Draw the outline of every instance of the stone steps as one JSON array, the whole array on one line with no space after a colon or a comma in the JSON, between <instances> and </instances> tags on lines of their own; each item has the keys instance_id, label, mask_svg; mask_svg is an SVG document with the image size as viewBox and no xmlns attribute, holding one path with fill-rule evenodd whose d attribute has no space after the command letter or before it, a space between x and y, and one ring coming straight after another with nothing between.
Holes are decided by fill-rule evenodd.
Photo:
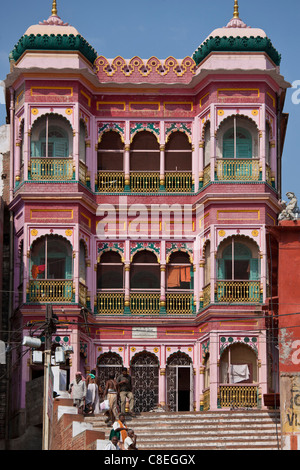
<instances>
[{"instance_id":1,"label":"stone steps","mask_svg":"<svg viewBox=\"0 0 300 470\"><path fill-rule=\"evenodd\" d=\"M188 412L174 413L158 412L142 413L138 417L126 419L127 426L134 429L137 436L139 450L164 450L168 451L183 450L210 450L214 449L225 450L278 450L280 443L280 417L279 412L260 410L221 410L209 412ZM105 431L106 438L108 439L111 428L105 424L103 414L84 418L88 423L92 423L94 430Z\"/></svg>"}]
</instances>

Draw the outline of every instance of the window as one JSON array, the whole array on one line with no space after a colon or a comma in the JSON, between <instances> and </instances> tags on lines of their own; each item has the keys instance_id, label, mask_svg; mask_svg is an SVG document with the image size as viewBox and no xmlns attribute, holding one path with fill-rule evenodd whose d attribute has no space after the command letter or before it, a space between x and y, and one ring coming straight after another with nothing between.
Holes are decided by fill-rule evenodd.
<instances>
[{"instance_id":1,"label":"window","mask_svg":"<svg viewBox=\"0 0 300 470\"><path fill-rule=\"evenodd\" d=\"M119 253L112 251L104 252L100 258L100 262L97 267L97 288L105 290L106 289L123 289L123 275L124 267Z\"/></svg>"},{"instance_id":2,"label":"window","mask_svg":"<svg viewBox=\"0 0 300 470\"><path fill-rule=\"evenodd\" d=\"M31 142L31 156L34 157L61 158L69 157L72 151L72 134L71 127L65 119L55 116L50 116L46 115L46 116L37 121L33 127Z\"/></svg>"},{"instance_id":3,"label":"window","mask_svg":"<svg viewBox=\"0 0 300 470\"><path fill-rule=\"evenodd\" d=\"M143 250L135 255L131 264L130 277L130 285L132 289L151 289L151 290L160 288L160 266L158 263L157 258L155 254L147 250Z\"/></svg>"},{"instance_id":4,"label":"window","mask_svg":"<svg viewBox=\"0 0 300 470\"><path fill-rule=\"evenodd\" d=\"M114 131L109 131L103 134L101 141L98 145L98 171L123 171L123 159L124 145L119 134Z\"/></svg>"},{"instance_id":5,"label":"window","mask_svg":"<svg viewBox=\"0 0 300 470\"><path fill-rule=\"evenodd\" d=\"M259 135L257 127L254 121L243 116L234 116L224 120L217 131L217 148L216 150L217 158L232 159L246 159L259 158Z\"/></svg>"},{"instance_id":6,"label":"window","mask_svg":"<svg viewBox=\"0 0 300 470\"><path fill-rule=\"evenodd\" d=\"M36 241L33 246L31 252L31 279L45 279L49 280L54 279L72 279L72 247L68 241L55 236L46 236L41 239Z\"/></svg>"},{"instance_id":7,"label":"window","mask_svg":"<svg viewBox=\"0 0 300 470\"><path fill-rule=\"evenodd\" d=\"M167 143L165 149L165 171L192 171L192 155L191 144L190 144L187 136L182 132L178 131L170 135Z\"/></svg>"},{"instance_id":8,"label":"window","mask_svg":"<svg viewBox=\"0 0 300 470\"><path fill-rule=\"evenodd\" d=\"M155 135L147 131L142 131L137 133L132 142L130 152L130 169L133 171L160 171L160 151L159 144Z\"/></svg>"},{"instance_id":9,"label":"window","mask_svg":"<svg viewBox=\"0 0 300 470\"><path fill-rule=\"evenodd\" d=\"M259 280L259 271L258 252L257 248L250 243L245 244L233 238L219 253L218 266L218 279L227 280Z\"/></svg>"},{"instance_id":10,"label":"window","mask_svg":"<svg viewBox=\"0 0 300 470\"><path fill-rule=\"evenodd\" d=\"M178 251L174 253L170 256L170 260L167 266L167 290L188 290L192 289L192 278L191 274L192 270L192 266L190 262L189 255L186 253Z\"/></svg>"}]
</instances>

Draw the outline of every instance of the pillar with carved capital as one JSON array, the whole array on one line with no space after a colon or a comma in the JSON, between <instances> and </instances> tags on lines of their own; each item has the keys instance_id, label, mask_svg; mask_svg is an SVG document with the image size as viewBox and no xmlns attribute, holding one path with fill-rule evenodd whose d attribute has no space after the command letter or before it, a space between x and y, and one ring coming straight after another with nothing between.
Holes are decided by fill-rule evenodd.
<instances>
[{"instance_id":1,"label":"pillar with carved capital","mask_svg":"<svg viewBox=\"0 0 300 470\"><path fill-rule=\"evenodd\" d=\"M204 304L204 291L205 283L204 278L205 278L204 274L205 264L205 260L201 259L199 265L199 285L200 289L199 300L199 307L200 309L203 308Z\"/></svg>"},{"instance_id":2,"label":"pillar with carved capital","mask_svg":"<svg viewBox=\"0 0 300 470\"><path fill-rule=\"evenodd\" d=\"M211 181L215 181L216 160L216 140L215 115L216 111L214 105L211 105L210 108L211 117L210 134L211 143L210 152L211 157L210 160L210 175Z\"/></svg>"},{"instance_id":3,"label":"pillar with carved capital","mask_svg":"<svg viewBox=\"0 0 300 470\"><path fill-rule=\"evenodd\" d=\"M199 189L201 189L203 187L204 183L204 141L201 140L199 143Z\"/></svg>"},{"instance_id":4,"label":"pillar with carved capital","mask_svg":"<svg viewBox=\"0 0 300 470\"><path fill-rule=\"evenodd\" d=\"M165 145L160 145L160 191L164 191L165 189Z\"/></svg>"},{"instance_id":5,"label":"pillar with carved capital","mask_svg":"<svg viewBox=\"0 0 300 470\"><path fill-rule=\"evenodd\" d=\"M201 364L199 372L200 376L199 382L200 396L200 411L203 411L204 409L204 379L205 367L202 365Z\"/></svg>"},{"instance_id":6,"label":"pillar with carved capital","mask_svg":"<svg viewBox=\"0 0 300 470\"><path fill-rule=\"evenodd\" d=\"M219 371L219 357L218 350L218 334L212 331L210 334L210 410L216 410L218 407L218 401Z\"/></svg>"},{"instance_id":7,"label":"pillar with carved capital","mask_svg":"<svg viewBox=\"0 0 300 470\"><path fill-rule=\"evenodd\" d=\"M16 149L15 168L15 185L16 187L19 185L20 181L20 171L21 153L21 149L22 143L20 139L16 140Z\"/></svg>"},{"instance_id":8,"label":"pillar with carved capital","mask_svg":"<svg viewBox=\"0 0 300 470\"><path fill-rule=\"evenodd\" d=\"M265 105L262 105L261 112L261 131L259 132L260 142L259 148L260 150L260 164L262 181L266 181L266 110Z\"/></svg>"},{"instance_id":9,"label":"pillar with carved capital","mask_svg":"<svg viewBox=\"0 0 300 470\"><path fill-rule=\"evenodd\" d=\"M160 286L161 284L160 291L160 314L164 314L168 313L166 311L166 266L165 264L161 264L160 267L161 277L161 281Z\"/></svg>"},{"instance_id":10,"label":"pillar with carved capital","mask_svg":"<svg viewBox=\"0 0 300 470\"><path fill-rule=\"evenodd\" d=\"M125 178L125 184L124 191L130 191L130 145L128 142L124 147L124 165L123 163Z\"/></svg>"},{"instance_id":11,"label":"pillar with carved capital","mask_svg":"<svg viewBox=\"0 0 300 470\"><path fill-rule=\"evenodd\" d=\"M125 303L124 314L131 314L130 307L130 264L128 263L124 265L125 277Z\"/></svg>"}]
</instances>

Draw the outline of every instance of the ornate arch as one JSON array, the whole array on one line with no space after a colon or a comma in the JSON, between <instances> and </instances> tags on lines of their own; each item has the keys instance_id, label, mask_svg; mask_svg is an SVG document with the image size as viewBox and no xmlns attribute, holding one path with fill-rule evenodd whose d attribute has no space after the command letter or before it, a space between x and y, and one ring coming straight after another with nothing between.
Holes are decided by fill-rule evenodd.
<instances>
[{"instance_id":1,"label":"ornate arch","mask_svg":"<svg viewBox=\"0 0 300 470\"><path fill-rule=\"evenodd\" d=\"M159 264L160 262L160 247L156 245L158 244L152 243L148 243L138 242L135 245L131 245L130 252L130 258L132 262L133 258L138 252L143 251L148 251L152 252L156 257Z\"/></svg>"},{"instance_id":2,"label":"ornate arch","mask_svg":"<svg viewBox=\"0 0 300 470\"><path fill-rule=\"evenodd\" d=\"M160 126L158 122L143 122L145 123L139 122L135 122L137 123L132 123L130 129L130 142L132 143L135 136L140 132L145 131L153 134L157 141L159 145L160 141Z\"/></svg>"},{"instance_id":3,"label":"ornate arch","mask_svg":"<svg viewBox=\"0 0 300 470\"><path fill-rule=\"evenodd\" d=\"M232 234L230 235L229 235L222 240L217 247L217 251L221 250L222 249L222 245L226 244L224 243L226 242L233 237L238 241L242 241L240 242L247 241L254 242L258 250L259 253L260 249L260 248L256 240L253 238L247 235L239 234Z\"/></svg>"},{"instance_id":4,"label":"ornate arch","mask_svg":"<svg viewBox=\"0 0 300 470\"><path fill-rule=\"evenodd\" d=\"M150 360L150 365L158 365L159 367L159 359L156 354L145 350L144 350L137 353L131 358L130 365L131 367L138 363L141 364L138 362L141 358L142 359L142 364L146 364L146 362L143 362L143 358L145 360L147 360L148 357Z\"/></svg>"},{"instance_id":5,"label":"ornate arch","mask_svg":"<svg viewBox=\"0 0 300 470\"><path fill-rule=\"evenodd\" d=\"M113 243L105 242L107 243L102 243L97 245L97 262L100 263L101 256L106 252L111 251L117 252L120 256L123 263L124 261L124 246L119 246L121 245L117 243Z\"/></svg>"},{"instance_id":6,"label":"ornate arch","mask_svg":"<svg viewBox=\"0 0 300 470\"><path fill-rule=\"evenodd\" d=\"M184 352L180 351L177 351L168 356L167 361L167 366L171 365L192 365L193 363L192 357L188 354ZM179 362L185 362L185 364L177 364L175 360L179 359Z\"/></svg>"},{"instance_id":7,"label":"ornate arch","mask_svg":"<svg viewBox=\"0 0 300 470\"><path fill-rule=\"evenodd\" d=\"M114 352L111 351L100 354L97 358L96 363L98 367L102 365L118 365L123 366L123 359L120 355L115 352ZM103 364L102 362L103 359ZM112 362L115 361L117 362Z\"/></svg>"},{"instance_id":8,"label":"ornate arch","mask_svg":"<svg viewBox=\"0 0 300 470\"><path fill-rule=\"evenodd\" d=\"M121 122L117 122L103 123L103 122L98 124L98 144L100 144L104 134L111 131L117 133L120 137L123 144L124 144L125 128L125 124Z\"/></svg>"},{"instance_id":9,"label":"ornate arch","mask_svg":"<svg viewBox=\"0 0 300 470\"><path fill-rule=\"evenodd\" d=\"M222 126L226 124L228 121L234 117L236 117L244 119L255 125L258 133L259 131L258 125L256 121L250 117L244 114L240 114L232 113L232 114L223 119L221 119L218 126L216 130L216 134L220 130Z\"/></svg>"},{"instance_id":10,"label":"ornate arch","mask_svg":"<svg viewBox=\"0 0 300 470\"><path fill-rule=\"evenodd\" d=\"M186 243L178 243L176 244L172 243L171 246L166 248L166 263L170 263L169 262L170 257L174 252L181 251L188 254L190 259L191 264L193 264L193 253L192 248L187 245Z\"/></svg>"},{"instance_id":11,"label":"ornate arch","mask_svg":"<svg viewBox=\"0 0 300 470\"><path fill-rule=\"evenodd\" d=\"M57 237L67 242L70 246L73 251L73 246L70 240L65 237L65 236L58 234L44 234L42 235L41 235L34 240L32 242L30 246L30 251L32 251L33 245L40 240L46 237L48 237L52 238Z\"/></svg>"},{"instance_id":12,"label":"ornate arch","mask_svg":"<svg viewBox=\"0 0 300 470\"><path fill-rule=\"evenodd\" d=\"M180 132L185 134L188 139L189 144L192 144L192 139L191 134L192 136L191 124L189 123L170 123L165 132L165 141L167 145L169 139L171 135L177 132Z\"/></svg>"},{"instance_id":13,"label":"ornate arch","mask_svg":"<svg viewBox=\"0 0 300 470\"><path fill-rule=\"evenodd\" d=\"M227 337L228 336L222 336L220 339L219 348L219 352L220 358L227 349L234 344L239 344L249 348L253 351L255 352L256 356L258 356L257 337L253 336L252 337L248 336L243 336L235 337L231 336Z\"/></svg>"},{"instance_id":14,"label":"ornate arch","mask_svg":"<svg viewBox=\"0 0 300 470\"><path fill-rule=\"evenodd\" d=\"M207 125L210 125L211 123L210 119L207 119L204 123L202 127L202 130L201 135L202 141L206 140L205 139L205 133Z\"/></svg>"},{"instance_id":15,"label":"ornate arch","mask_svg":"<svg viewBox=\"0 0 300 470\"><path fill-rule=\"evenodd\" d=\"M32 124L31 129L31 134L32 132L32 128L38 125L38 122L45 118L47 115L49 116L63 119L70 127L73 133L73 127L70 118L63 115L59 113L50 112L46 111L47 112L44 112L40 115L35 118Z\"/></svg>"}]
</instances>

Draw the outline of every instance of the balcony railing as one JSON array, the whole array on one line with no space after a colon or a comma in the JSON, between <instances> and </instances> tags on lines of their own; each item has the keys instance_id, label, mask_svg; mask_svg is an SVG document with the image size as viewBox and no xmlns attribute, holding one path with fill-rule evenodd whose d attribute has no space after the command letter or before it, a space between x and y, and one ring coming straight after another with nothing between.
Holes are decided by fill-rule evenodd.
<instances>
[{"instance_id":1,"label":"balcony railing","mask_svg":"<svg viewBox=\"0 0 300 470\"><path fill-rule=\"evenodd\" d=\"M151 315L158 315L160 310L160 293L130 293L130 310L132 314Z\"/></svg>"},{"instance_id":2,"label":"balcony railing","mask_svg":"<svg viewBox=\"0 0 300 470\"><path fill-rule=\"evenodd\" d=\"M158 192L160 187L160 176L159 172L137 172L133 171L130 175L130 188L132 192Z\"/></svg>"},{"instance_id":3,"label":"balcony railing","mask_svg":"<svg viewBox=\"0 0 300 470\"><path fill-rule=\"evenodd\" d=\"M74 170L73 169L73 160L70 158L33 158L33 156L30 160L30 164L29 168L31 180L38 181L69 181L73 179Z\"/></svg>"},{"instance_id":4,"label":"balcony railing","mask_svg":"<svg viewBox=\"0 0 300 470\"><path fill-rule=\"evenodd\" d=\"M243 302L256 303L260 301L260 281L217 281L217 302Z\"/></svg>"},{"instance_id":5,"label":"balcony railing","mask_svg":"<svg viewBox=\"0 0 300 470\"><path fill-rule=\"evenodd\" d=\"M87 286L84 284L80 282L79 283L79 303L84 306L87 306L88 290Z\"/></svg>"},{"instance_id":6,"label":"balcony railing","mask_svg":"<svg viewBox=\"0 0 300 470\"><path fill-rule=\"evenodd\" d=\"M204 168L203 175L203 186L205 186L210 183L211 179L211 173L210 175L211 169L210 164L208 165Z\"/></svg>"},{"instance_id":7,"label":"balcony railing","mask_svg":"<svg viewBox=\"0 0 300 470\"><path fill-rule=\"evenodd\" d=\"M193 314L194 310L193 299L193 293L166 293L166 308L167 314L182 315L189 315Z\"/></svg>"},{"instance_id":8,"label":"balcony railing","mask_svg":"<svg viewBox=\"0 0 300 470\"><path fill-rule=\"evenodd\" d=\"M216 172L217 180L222 181L260 181L260 164L259 160L251 159L224 159L226 158L217 160L216 165Z\"/></svg>"},{"instance_id":9,"label":"balcony railing","mask_svg":"<svg viewBox=\"0 0 300 470\"><path fill-rule=\"evenodd\" d=\"M101 292L97 292L96 310L97 314L108 315L122 315L124 312L125 297L123 292L107 293Z\"/></svg>"},{"instance_id":10,"label":"balcony railing","mask_svg":"<svg viewBox=\"0 0 300 470\"><path fill-rule=\"evenodd\" d=\"M219 399L220 407L229 407L233 406L237 407L256 408L258 405L258 386L251 384L243 384L239 385L220 385L219 390Z\"/></svg>"},{"instance_id":11,"label":"balcony railing","mask_svg":"<svg viewBox=\"0 0 300 470\"><path fill-rule=\"evenodd\" d=\"M191 172L180 172L175 171L171 172L166 172L165 175L165 190L168 192L191 192L193 187L192 174Z\"/></svg>"},{"instance_id":12,"label":"balcony railing","mask_svg":"<svg viewBox=\"0 0 300 470\"><path fill-rule=\"evenodd\" d=\"M28 292L29 302L72 302L73 298L73 280L29 280L29 290Z\"/></svg>"},{"instance_id":13,"label":"balcony railing","mask_svg":"<svg viewBox=\"0 0 300 470\"><path fill-rule=\"evenodd\" d=\"M100 192L122 192L124 191L125 181L124 173L122 172L105 172L99 171L97 177L97 191Z\"/></svg>"},{"instance_id":14,"label":"balcony railing","mask_svg":"<svg viewBox=\"0 0 300 470\"><path fill-rule=\"evenodd\" d=\"M211 288L210 284L209 284L205 286L203 290L203 306L204 308L208 306L211 302Z\"/></svg>"}]
</instances>

